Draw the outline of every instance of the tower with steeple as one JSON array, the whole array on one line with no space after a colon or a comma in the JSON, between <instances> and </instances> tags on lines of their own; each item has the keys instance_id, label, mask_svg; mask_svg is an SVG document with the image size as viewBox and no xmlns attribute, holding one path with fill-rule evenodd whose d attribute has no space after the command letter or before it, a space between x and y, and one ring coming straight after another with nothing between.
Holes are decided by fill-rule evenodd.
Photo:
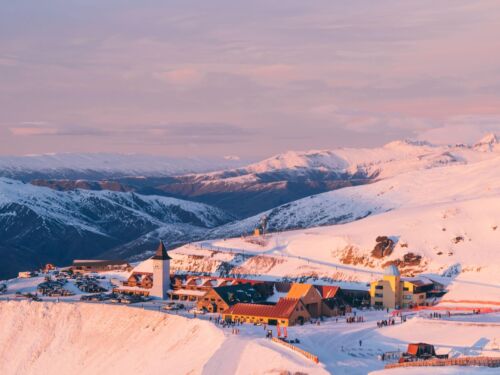
<instances>
[{"instance_id":1,"label":"tower with steeple","mask_svg":"<svg viewBox=\"0 0 500 375\"><path fill-rule=\"evenodd\" d=\"M163 299L167 299L167 293L170 288L170 260L172 259L169 255L164 244L161 240L160 243L156 251L155 255L151 258L153 263L153 286L150 293L151 296L156 297Z\"/></svg>"}]
</instances>

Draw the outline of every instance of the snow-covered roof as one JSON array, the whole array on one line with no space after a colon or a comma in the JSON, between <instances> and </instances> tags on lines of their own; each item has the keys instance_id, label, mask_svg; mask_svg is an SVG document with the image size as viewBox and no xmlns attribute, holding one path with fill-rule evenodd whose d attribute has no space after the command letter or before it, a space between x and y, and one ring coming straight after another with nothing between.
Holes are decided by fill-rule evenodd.
<instances>
[{"instance_id":1,"label":"snow-covered roof","mask_svg":"<svg viewBox=\"0 0 500 375\"><path fill-rule=\"evenodd\" d=\"M200 297L206 294L206 292L204 291L193 290L185 289L177 289L179 290L175 290L171 293L174 295L184 295Z\"/></svg>"}]
</instances>

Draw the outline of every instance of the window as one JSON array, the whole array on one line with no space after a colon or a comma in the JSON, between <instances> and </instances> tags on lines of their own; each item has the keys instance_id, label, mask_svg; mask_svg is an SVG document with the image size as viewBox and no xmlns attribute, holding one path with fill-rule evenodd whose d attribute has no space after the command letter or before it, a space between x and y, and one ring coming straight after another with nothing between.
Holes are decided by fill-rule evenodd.
<instances>
[{"instance_id":1,"label":"window","mask_svg":"<svg viewBox=\"0 0 500 375\"><path fill-rule=\"evenodd\" d=\"M404 294L403 299L407 300L411 300L412 299L412 295L405 295Z\"/></svg>"},{"instance_id":2,"label":"window","mask_svg":"<svg viewBox=\"0 0 500 375\"><path fill-rule=\"evenodd\" d=\"M376 288L374 289L381 290L383 289L383 285L378 285L374 287Z\"/></svg>"},{"instance_id":3,"label":"window","mask_svg":"<svg viewBox=\"0 0 500 375\"><path fill-rule=\"evenodd\" d=\"M403 287L403 291L409 291L409 288L407 287Z\"/></svg>"},{"instance_id":4,"label":"window","mask_svg":"<svg viewBox=\"0 0 500 375\"><path fill-rule=\"evenodd\" d=\"M378 298L382 298L383 296L383 294L379 293L375 293L375 297Z\"/></svg>"},{"instance_id":5,"label":"window","mask_svg":"<svg viewBox=\"0 0 500 375\"><path fill-rule=\"evenodd\" d=\"M378 301L373 304L376 306L383 306L383 303L379 301Z\"/></svg>"}]
</instances>

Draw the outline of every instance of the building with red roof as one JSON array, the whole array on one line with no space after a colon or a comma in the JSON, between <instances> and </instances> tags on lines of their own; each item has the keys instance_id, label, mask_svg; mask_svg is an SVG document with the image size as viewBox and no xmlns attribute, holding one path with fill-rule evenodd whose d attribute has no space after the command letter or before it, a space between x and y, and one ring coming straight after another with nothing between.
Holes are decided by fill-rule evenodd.
<instances>
[{"instance_id":1,"label":"building with red roof","mask_svg":"<svg viewBox=\"0 0 500 375\"><path fill-rule=\"evenodd\" d=\"M302 324L311 319L311 316L302 300L293 298L281 298L276 305L272 305L243 303L239 303L232 306L223 314L223 318L228 321L266 324L270 325L291 326L298 324Z\"/></svg>"}]
</instances>

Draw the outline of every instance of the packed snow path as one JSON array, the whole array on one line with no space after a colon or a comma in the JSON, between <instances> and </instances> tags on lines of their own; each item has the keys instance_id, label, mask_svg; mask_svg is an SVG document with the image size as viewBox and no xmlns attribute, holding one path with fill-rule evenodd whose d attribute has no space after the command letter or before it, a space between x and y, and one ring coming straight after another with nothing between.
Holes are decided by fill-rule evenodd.
<instances>
[{"instance_id":1,"label":"packed snow path","mask_svg":"<svg viewBox=\"0 0 500 375\"><path fill-rule=\"evenodd\" d=\"M369 274L372 276L378 274L383 274L383 272L351 266L348 266L344 264L324 261L308 257L295 255L290 253L285 246L275 247L271 249L263 251L254 251L242 249L226 247L218 245L214 245L214 241L204 241L193 245L197 248L221 252L225 252L233 254L242 254L258 256L281 257L295 259L308 263L315 264L332 268L349 271L355 273Z\"/></svg>"},{"instance_id":2,"label":"packed snow path","mask_svg":"<svg viewBox=\"0 0 500 375\"><path fill-rule=\"evenodd\" d=\"M234 335L229 335L220 347L205 365L202 373L203 375L224 374L235 374L238 367L240 357L248 343L248 340Z\"/></svg>"}]
</instances>

